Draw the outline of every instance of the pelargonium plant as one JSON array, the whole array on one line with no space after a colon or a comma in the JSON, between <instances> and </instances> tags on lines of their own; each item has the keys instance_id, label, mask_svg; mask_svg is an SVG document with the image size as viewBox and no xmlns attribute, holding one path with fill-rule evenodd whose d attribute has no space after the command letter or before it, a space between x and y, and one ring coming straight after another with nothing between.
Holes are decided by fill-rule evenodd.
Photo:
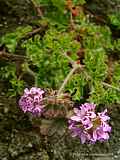
<instances>
[{"instance_id":1,"label":"pelargonium plant","mask_svg":"<svg viewBox=\"0 0 120 160\"><path fill-rule=\"evenodd\" d=\"M32 87L31 89L26 88L24 91L24 93L22 97L21 97L19 101L19 105L22 110L24 113L28 112L33 114L35 116L40 116L44 109L43 101L44 91L41 89L36 87Z\"/></svg>"},{"instance_id":2,"label":"pelargonium plant","mask_svg":"<svg viewBox=\"0 0 120 160\"><path fill-rule=\"evenodd\" d=\"M110 118L107 114L107 110L106 108L103 112L95 114L95 104L88 103L84 103L86 104L83 104L77 108L74 108L74 113L76 114L69 118L69 128L71 132L73 137L77 137L80 138L82 144L87 142L88 143L92 143L92 144L96 142L96 141L100 141L101 142L105 141L109 139L109 133L111 132L111 128L109 124L108 125L108 121Z\"/></svg>"},{"instance_id":3,"label":"pelargonium plant","mask_svg":"<svg viewBox=\"0 0 120 160\"><path fill-rule=\"evenodd\" d=\"M107 114L107 109L100 113L95 113L95 109L96 105L92 103L86 103L84 104L83 104L77 108L74 108L74 115L70 117L68 122L69 124L68 128L71 131L72 137L76 137L80 138L82 144L85 143L90 143L94 144L97 141L103 142L109 139L109 134L111 131L111 127L108 123L108 121L110 118ZM20 99L19 101L19 105L23 112L25 113L27 112L32 113L33 116L41 116L42 112L43 113L45 106L44 102L43 104L44 96L44 91L41 89L36 87L32 87L31 89L26 88L23 95Z\"/></svg>"}]
</instances>

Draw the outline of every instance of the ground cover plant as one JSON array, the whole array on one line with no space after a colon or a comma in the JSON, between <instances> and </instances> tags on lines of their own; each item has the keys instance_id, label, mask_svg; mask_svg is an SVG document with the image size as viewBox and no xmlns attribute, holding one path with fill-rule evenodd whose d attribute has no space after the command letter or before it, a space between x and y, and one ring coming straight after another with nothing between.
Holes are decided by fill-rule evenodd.
<instances>
[{"instance_id":1,"label":"ground cover plant","mask_svg":"<svg viewBox=\"0 0 120 160\"><path fill-rule=\"evenodd\" d=\"M5 35L0 39L1 45L0 57L7 62L6 64L2 64L0 70L0 77L6 81L7 81L9 87L7 93L10 96L22 96L18 101L18 105L25 114L28 112L33 119L39 116L40 122L34 122L41 126L41 134L50 135L54 134L55 131L61 132L61 128L64 127L65 131L80 139L82 143L95 143L97 140L101 142L108 140L111 128L107 121L111 118L106 114L110 114L109 107L106 111L104 105L119 104L120 102L120 86L119 82L120 78L120 64L119 60L120 42L120 37L114 38L111 27L115 26L119 32L120 26L119 13L114 14L110 14L106 17L100 17L93 14L86 6L87 1L83 0L64 0L60 1L52 0L32 0L33 5L38 18L36 19L30 24L23 27L19 27L13 32ZM95 113L95 108L98 110Z\"/></svg>"}]
</instances>

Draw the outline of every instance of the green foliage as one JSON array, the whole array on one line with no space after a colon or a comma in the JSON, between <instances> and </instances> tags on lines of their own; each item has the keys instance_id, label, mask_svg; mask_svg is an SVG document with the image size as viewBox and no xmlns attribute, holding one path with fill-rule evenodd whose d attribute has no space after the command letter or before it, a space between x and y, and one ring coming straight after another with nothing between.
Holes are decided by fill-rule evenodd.
<instances>
[{"instance_id":1,"label":"green foliage","mask_svg":"<svg viewBox=\"0 0 120 160\"><path fill-rule=\"evenodd\" d=\"M24 87L24 81L20 80L16 78L13 78L10 80L9 81L11 85L11 87L8 91L8 95L11 96L15 96L19 94L22 94Z\"/></svg>"},{"instance_id":2,"label":"green foliage","mask_svg":"<svg viewBox=\"0 0 120 160\"><path fill-rule=\"evenodd\" d=\"M111 40L111 34L110 29L106 26L103 27L101 26L90 23L85 22L87 23L83 26L85 27L81 26L85 31L85 33L83 39L84 39L83 43L85 48L93 49L97 49L98 50L110 48L112 47Z\"/></svg>"},{"instance_id":3,"label":"green foliage","mask_svg":"<svg viewBox=\"0 0 120 160\"><path fill-rule=\"evenodd\" d=\"M90 94L89 101L94 103L97 104L103 104L107 103L104 101L105 97L105 90L103 86L100 81L96 81L96 82L91 84L91 86L90 90L91 90Z\"/></svg>"},{"instance_id":4,"label":"green foliage","mask_svg":"<svg viewBox=\"0 0 120 160\"><path fill-rule=\"evenodd\" d=\"M15 70L16 72L15 65L13 64L9 65L11 64L8 65L4 67L1 67L0 70L0 78L3 79L8 79L12 77L15 77Z\"/></svg>"},{"instance_id":5,"label":"green foliage","mask_svg":"<svg viewBox=\"0 0 120 160\"><path fill-rule=\"evenodd\" d=\"M24 27L18 27L15 32L11 33L7 33L6 35L2 37L0 41L2 43L0 44L5 44L9 51L9 52L14 53L15 52L15 48L16 48L18 42L24 35L32 30L32 27L31 26L28 26Z\"/></svg>"},{"instance_id":6,"label":"green foliage","mask_svg":"<svg viewBox=\"0 0 120 160\"><path fill-rule=\"evenodd\" d=\"M62 28L64 24L64 29L66 25L67 26L69 22L69 14L67 10L66 9L66 0L59 0L61 1L55 0L33 0L33 2L39 6L43 6L41 7L45 8L44 13L44 17L42 17L42 19L46 19L47 20L52 24L55 23L53 24L58 24L58 27L62 26Z\"/></svg>"},{"instance_id":7,"label":"green foliage","mask_svg":"<svg viewBox=\"0 0 120 160\"><path fill-rule=\"evenodd\" d=\"M120 14L118 13L116 14L109 15L109 17L110 23L114 26L118 28L116 29L120 29Z\"/></svg>"},{"instance_id":8,"label":"green foliage","mask_svg":"<svg viewBox=\"0 0 120 160\"><path fill-rule=\"evenodd\" d=\"M112 80L112 84L113 88L108 88L103 85L101 81L96 81L95 84L92 84L91 91L89 99L90 101L95 103L98 104L104 104L108 103L106 104L116 103L120 103L120 91L115 90L114 87L116 87L120 88L120 83L119 85L120 79L120 65L119 63L115 63L114 68Z\"/></svg>"},{"instance_id":9,"label":"green foliage","mask_svg":"<svg viewBox=\"0 0 120 160\"><path fill-rule=\"evenodd\" d=\"M105 88L101 82L97 81L96 82L93 86L92 84L91 92L90 94L89 101L94 103L97 104L104 104L102 105L116 103L120 103L120 92L115 90L111 88Z\"/></svg>"},{"instance_id":10,"label":"green foliage","mask_svg":"<svg viewBox=\"0 0 120 160\"><path fill-rule=\"evenodd\" d=\"M66 0L60 0L62 1L54 0L31 0L38 5L48 5L52 4L58 8L64 9L62 8L64 8L66 4ZM84 0L73 0L73 4L76 5L82 5L86 3L86 1Z\"/></svg>"},{"instance_id":11,"label":"green foliage","mask_svg":"<svg viewBox=\"0 0 120 160\"><path fill-rule=\"evenodd\" d=\"M85 58L84 62L85 62L87 72L90 77L91 77L92 81L101 80L105 80L107 72L107 66L105 62L106 58L105 55L105 51L101 49L96 50L88 49L90 50L86 50Z\"/></svg>"},{"instance_id":12,"label":"green foliage","mask_svg":"<svg viewBox=\"0 0 120 160\"><path fill-rule=\"evenodd\" d=\"M71 78L66 87L66 90L70 92L73 96L72 95L72 99L76 101L80 101L80 98L81 100L84 96L84 88L87 83L85 79L85 76L82 72L81 74L76 74L72 77Z\"/></svg>"},{"instance_id":13,"label":"green foliage","mask_svg":"<svg viewBox=\"0 0 120 160\"><path fill-rule=\"evenodd\" d=\"M82 5L86 3L86 1L84 0L73 0L73 4L76 5Z\"/></svg>"},{"instance_id":14,"label":"green foliage","mask_svg":"<svg viewBox=\"0 0 120 160\"><path fill-rule=\"evenodd\" d=\"M71 68L68 65L68 61L66 57L65 59L63 52L69 51L72 53L71 56L75 61L77 58L76 53L80 46L80 44L76 41L74 39L74 33L72 32L68 34L69 33L63 32L61 33L55 29L51 28L46 33L43 39L44 40L40 40L40 37L38 36L35 37L34 40L31 39L27 41L22 46L26 48L28 57L32 60L35 65L37 65L39 71L38 72L38 82L40 86L45 87L52 87L57 89L60 85Z\"/></svg>"},{"instance_id":15,"label":"green foliage","mask_svg":"<svg viewBox=\"0 0 120 160\"><path fill-rule=\"evenodd\" d=\"M120 51L120 39L118 39L114 41L114 49Z\"/></svg>"},{"instance_id":16,"label":"green foliage","mask_svg":"<svg viewBox=\"0 0 120 160\"><path fill-rule=\"evenodd\" d=\"M23 90L24 86L24 81L17 79L16 74L16 69L15 64L7 64L9 65L0 68L0 79L9 81L10 88L8 88L8 93L6 93L10 96L15 96L19 93L20 95Z\"/></svg>"},{"instance_id":17,"label":"green foliage","mask_svg":"<svg viewBox=\"0 0 120 160\"><path fill-rule=\"evenodd\" d=\"M119 63L115 63L114 68L114 70L112 80L113 85L117 87L119 86L120 88L120 64Z\"/></svg>"},{"instance_id":18,"label":"green foliage","mask_svg":"<svg viewBox=\"0 0 120 160\"><path fill-rule=\"evenodd\" d=\"M54 6L58 8L61 12L63 12L65 8L65 0L57 1L59 0L51 0Z\"/></svg>"}]
</instances>

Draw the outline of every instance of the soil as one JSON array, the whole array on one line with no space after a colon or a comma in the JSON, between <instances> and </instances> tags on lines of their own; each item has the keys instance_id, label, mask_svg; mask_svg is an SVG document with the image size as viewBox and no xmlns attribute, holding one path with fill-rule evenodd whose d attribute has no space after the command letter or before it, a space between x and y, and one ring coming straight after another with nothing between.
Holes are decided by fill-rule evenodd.
<instances>
[{"instance_id":1,"label":"soil","mask_svg":"<svg viewBox=\"0 0 120 160\"><path fill-rule=\"evenodd\" d=\"M56 160L112 160L114 159L119 160L120 158L120 115L120 106L116 105L110 106L106 106L113 111L110 113L111 118L112 132L110 136L110 140L108 142L104 143L98 143L94 145L88 144L83 144L82 145L78 139L70 138L72 137L68 134L67 134L61 137L59 134L55 134L51 137L41 136L39 132L33 124L30 117L27 115L22 113L16 103L16 99L14 98L9 98L5 96L3 92L1 92L0 101L0 156L0 160Z\"/></svg>"}]
</instances>

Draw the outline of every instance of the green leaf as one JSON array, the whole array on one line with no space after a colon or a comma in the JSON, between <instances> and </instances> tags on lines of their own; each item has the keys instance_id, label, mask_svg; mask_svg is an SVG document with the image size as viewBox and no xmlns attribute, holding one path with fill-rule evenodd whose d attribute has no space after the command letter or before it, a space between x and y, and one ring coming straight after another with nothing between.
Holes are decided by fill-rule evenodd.
<instances>
[{"instance_id":1,"label":"green leaf","mask_svg":"<svg viewBox=\"0 0 120 160\"><path fill-rule=\"evenodd\" d=\"M82 97L83 99L84 92L84 88L86 84L85 77L83 73L79 74L76 74L72 76L68 83L66 87L66 91L69 91L73 96L72 95L73 100L77 101L78 100L79 102Z\"/></svg>"},{"instance_id":2,"label":"green leaf","mask_svg":"<svg viewBox=\"0 0 120 160\"><path fill-rule=\"evenodd\" d=\"M9 51L9 52L14 53L18 42L24 35L25 37L25 33L26 34L32 30L32 27L28 26L24 27L18 27L15 32L11 33L7 33L6 35L1 38L1 44L5 44Z\"/></svg>"},{"instance_id":3,"label":"green leaf","mask_svg":"<svg viewBox=\"0 0 120 160\"><path fill-rule=\"evenodd\" d=\"M98 80L104 80L106 78L107 74L107 66L105 62L106 60L106 58L104 50L100 49L99 51L99 49L97 50L87 49L85 54L85 58L84 63L85 63L88 74L93 80L93 81Z\"/></svg>"},{"instance_id":4,"label":"green leaf","mask_svg":"<svg viewBox=\"0 0 120 160\"><path fill-rule=\"evenodd\" d=\"M60 1L56 0L51 0L54 6L58 8L61 12L64 12L65 6L65 4L66 0L58 0Z\"/></svg>"},{"instance_id":5,"label":"green leaf","mask_svg":"<svg viewBox=\"0 0 120 160\"><path fill-rule=\"evenodd\" d=\"M113 14L108 16L111 24L115 26L119 29L120 29L120 14L119 13L117 14Z\"/></svg>"},{"instance_id":6,"label":"green leaf","mask_svg":"<svg viewBox=\"0 0 120 160\"><path fill-rule=\"evenodd\" d=\"M74 5L82 5L86 3L86 1L84 0L73 0Z\"/></svg>"}]
</instances>

